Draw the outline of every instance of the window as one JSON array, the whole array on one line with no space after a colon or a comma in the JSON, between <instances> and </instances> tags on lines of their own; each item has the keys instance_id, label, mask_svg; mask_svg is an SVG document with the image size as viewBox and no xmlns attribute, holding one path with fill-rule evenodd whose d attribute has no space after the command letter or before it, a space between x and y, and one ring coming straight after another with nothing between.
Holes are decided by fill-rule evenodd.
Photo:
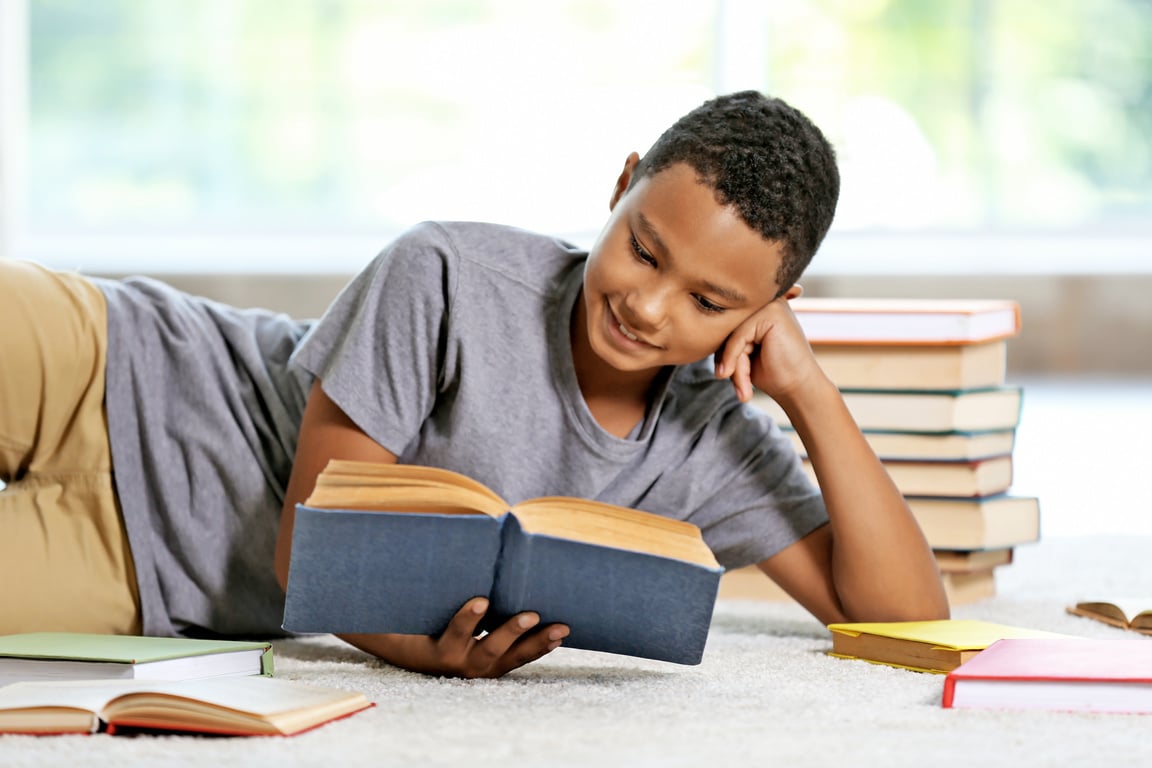
<instances>
[{"instance_id":1,"label":"window","mask_svg":"<svg viewBox=\"0 0 1152 768\"><path fill-rule=\"evenodd\" d=\"M355 270L398 230L427 217L498 220L590 242L605 216L612 182L629 150L643 151L673 119L718 91L755 87L782 96L811 115L838 147L845 185L834 231L813 269L859 271L934 271L962 264L985 269L1147 269L1152 211L1152 5L1136 0L1052 0L1041 8L1024 0L968 0L937 4L911 0L722 0L686 2L651 0L429 0L413 3L354 0L101 0L0 0L0 219L6 253L92 270Z\"/></svg>"}]
</instances>

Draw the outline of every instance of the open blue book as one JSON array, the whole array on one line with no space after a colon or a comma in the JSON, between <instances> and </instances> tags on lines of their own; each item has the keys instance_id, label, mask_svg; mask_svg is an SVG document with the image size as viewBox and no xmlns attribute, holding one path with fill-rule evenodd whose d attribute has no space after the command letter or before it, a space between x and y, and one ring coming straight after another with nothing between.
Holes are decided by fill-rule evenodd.
<instances>
[{"instance_id":1,"label":"open blue book","mask_svg":"<svg viewBox=\"0 0 1152 768\"><path fill-rule=\"evenodd\" d=\"M582 499L554 497L529 500L511 508L490 489L455 472L425 467L334 461L320 474L315 491L296 511L284 623L284 629L295 632L439 634L468 599L486 595L491 602L486 624L492 627L520 611L537 611L543 624L560 622L571 627L564 646L690 664L701 661L722 571L695 525L644 512Z\"/></svg>"}]
</instances>

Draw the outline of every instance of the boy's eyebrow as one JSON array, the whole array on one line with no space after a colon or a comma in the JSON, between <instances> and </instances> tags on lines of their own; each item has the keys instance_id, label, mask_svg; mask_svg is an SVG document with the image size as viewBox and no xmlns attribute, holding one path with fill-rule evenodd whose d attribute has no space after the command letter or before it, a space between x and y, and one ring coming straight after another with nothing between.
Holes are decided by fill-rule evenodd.
<instances>
[{"instance_id":1,"label":"boy's eyebrow","mask_svg":"<svg viewBox=\"0 0 1152 768\"><path fill-rule=\"evenodd\" d=\"M672 256L668 248L651 222L642 212L638 211L637 216L638 226L646 237L666 258L671 260ZM747 302L746 297L736 290L717 285L707 280L700 280L700 284L707 292L715 295L732 304L743 304Z\"/></svg>"}]
</instances>

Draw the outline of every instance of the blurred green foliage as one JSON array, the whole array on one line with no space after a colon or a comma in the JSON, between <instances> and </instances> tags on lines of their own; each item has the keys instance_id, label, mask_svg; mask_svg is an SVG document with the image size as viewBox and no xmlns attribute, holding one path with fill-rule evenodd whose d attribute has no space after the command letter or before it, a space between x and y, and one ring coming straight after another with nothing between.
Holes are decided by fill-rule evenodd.
<instances>
[{"instance_id":1,"label":"blurred green foliage","mask_svg":"<svg viewBox=\"0 0 1152 768\"><path fill-rule=\"evenodd\" d=\"M603 173L585 158L610 152L613 171L626 150L613 137L630 125L662 125L661 105L708 91L722 46L714 30L716 3L587 0L541 3L528 0L201 0L192 4L178 0L29 0L28 208L32 227L45 231L326 231L403 225L420 206L432 217L445 210L521 223L518 206L549 206L573 213L541 220L544 226L595 228L601 211L577 207L585 188L567 181L580 173ZM838 144L848 186L841 218L854 227L1046 228L1076 226L1149 229L1152 207L1152 5L1144 0L774 0L764 28L767 71L749 74L749 82L783 96L807 110Z\"/></svg>"}]
</instances>

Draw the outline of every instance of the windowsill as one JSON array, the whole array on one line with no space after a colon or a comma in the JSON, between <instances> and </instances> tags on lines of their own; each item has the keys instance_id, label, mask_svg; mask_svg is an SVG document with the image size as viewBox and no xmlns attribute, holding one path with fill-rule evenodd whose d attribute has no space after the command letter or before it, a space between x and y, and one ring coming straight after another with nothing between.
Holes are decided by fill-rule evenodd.
<instances>
[{"instance_id":1,"label":"windowsill","mask_svg":"<svg viewBox=\"0 0 1152 768\"><path fill-rule=\"evenodd\" d=\"M1067 234L908 233L830 234L808 271L808 275L1069 275L1152 274L1152 234L1071 233ZM386 245L396 232L382 232L378 235L270 237L208 237L150 238L72 237L46 238L8 243L10 256L34 260L56 268L80 270L92 274L274 274L279 275L354 274ZM597 233L585 232L560 235L584 248L589 246Z\"/></svg>"}]
</instances>

